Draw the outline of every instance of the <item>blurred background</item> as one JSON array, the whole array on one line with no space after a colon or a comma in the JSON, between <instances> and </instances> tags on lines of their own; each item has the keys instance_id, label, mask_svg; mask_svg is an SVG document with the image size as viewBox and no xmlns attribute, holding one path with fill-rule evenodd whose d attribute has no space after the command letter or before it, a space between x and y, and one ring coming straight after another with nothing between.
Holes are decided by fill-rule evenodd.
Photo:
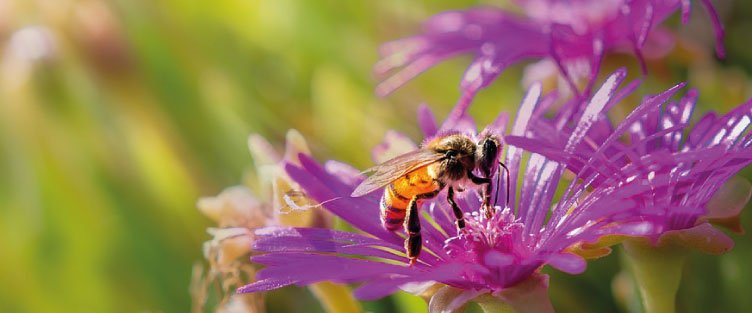
<instances>
[{"instance_id":1,"label":"blurred background","mask_svg":"<svg viewBox=\"0 0 752 313\"><path fill-rule=\"evenodd\" d=\"M459 96L458 81L470 58L457 58L428 72L385 100L374 96L375 79L371 73L379 43L417 33L420 21L440 11L484 4L511 7L504 1L442 1L224 0L211 2L167 0L0 0L0 312L190 312L189 285L193 263L202 260L201 243L209 238L204 229L212 224L195 209L197 197L213 195L255 173L245 144L249 133L259 133L281 147L287 128L300 129L318 159L336 158L364 168L372 164L368 153L388 129L396 129L420 140L414 114L418 104L426 101L442 119ZM710 25L705 11L697 4L690 25L680 26L675 16L665 24L682 38L668 59L650 63L651 78L638 90L639 95L660 90L685 79L701 91L701 109L724 112L752 96L752 53L748 43L752 20L752 1L715 1L728 31L726 61L714 58ZM752 239L732 234L738 245L732 252L720 257L693 254L687 264L678 299L680 312L752 312ZM590 263L587 273L575 277L553 273L551 296L559 312L625 312L630 306L612 295L628 293L618 277L619 253ZM472 111L480 125L487 123L501 110L514 110L521 97L523 64L510 68L492 87L481 93ZM270 312L321 311L306 289L292 288L267 295ZM421 301L406 294L364 304L367 310L378 312L426 310ZM616 55L606 60L609 70L625 64L637 75L635 59ZM752 226L749 207L742 223L748 230ZM752 169L742 174L752 178Z\"/></svg>"}]
</instances>

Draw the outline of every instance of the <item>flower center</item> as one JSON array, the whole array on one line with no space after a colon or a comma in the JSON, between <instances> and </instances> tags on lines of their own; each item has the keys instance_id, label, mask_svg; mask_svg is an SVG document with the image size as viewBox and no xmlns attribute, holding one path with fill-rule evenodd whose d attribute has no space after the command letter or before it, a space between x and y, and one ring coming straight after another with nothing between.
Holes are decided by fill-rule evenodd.
<instances>
[{"instance_id":1,"label":"flower center","mask_svg":"<svg viewBox=\"0 0 752 313\"><path fill-rule=\"evenodd\" d=\"M493 267L505 266L511 264L520 251L515 251L515 243L519 243L523 225L517 221L510 209L506 208L488 220L476 213L466 218L466 227L456 236L446 240L444 248L450 256L464 261L482 264Z\"/></svg>"}]
</instances>

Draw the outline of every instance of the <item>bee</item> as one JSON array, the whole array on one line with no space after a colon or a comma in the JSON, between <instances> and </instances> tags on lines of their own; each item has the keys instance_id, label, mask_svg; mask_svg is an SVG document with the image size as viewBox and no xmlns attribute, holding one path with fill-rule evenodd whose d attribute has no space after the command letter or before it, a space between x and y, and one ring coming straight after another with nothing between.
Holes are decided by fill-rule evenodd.
<instances>
[{"instance_id":1,"label":"bee","mask_svg":"<svg viewBox=\"0 0 752 313\"><path fill-rule=\"evenodd\" d=\"M451 134L443 136L439 136L425 144L419 149L395 157L365 171L372 174L352 192L351 197L359 197L385 187L380 201L381 221L386 229L394 231L403 226L406 233L405 247L409 265L414 265L422 247L421 228L418 209L423 201L434 198L447 186L447 201L452 208L458 230L464 229L465 223L463 212L454 200L455 191L462 192L469 182L478 186L483 186L481 209L489 219L493 214L492 209L489 205L491 193L491 171L500 151L500 143L498 138L492 135L484 136L479 143L475 143L469 136L462 134ZM507 171L507 203L509 200L509 171L503 163L498 163ZM477 168L485 177L476 176L473 172Z\"/></svg>"}]
</instances>

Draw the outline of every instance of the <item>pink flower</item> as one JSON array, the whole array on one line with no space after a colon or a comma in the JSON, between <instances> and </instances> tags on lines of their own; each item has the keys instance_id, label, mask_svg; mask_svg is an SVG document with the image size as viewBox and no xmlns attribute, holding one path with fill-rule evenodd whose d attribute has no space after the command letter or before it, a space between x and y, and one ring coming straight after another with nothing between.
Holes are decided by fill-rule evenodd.
<instances>
[{"instance_id":1,"label":"pink flower","mask_svg":"<svg viewBox=\"0 0 752 313\"><path fill-rule=\"evenodd\" d=\"M472 54L474 59L465 72L461 82L462 95L459 104L467 107L478 91L492 83L508 66L524 60L544 60L553 62L574 91L578 92L577 84L578 78L586 78L587 85L581 94L589 95L604 55L613 51L634 53L645 71L644 61L645 53L662 54L667 50L660 47L671 46L673 38L666 33L657 34L659 24L678 10L682 10L682 22L688 22L691 0L517 0L527 16L522 16L492 7L482 7L459 11L450 11L435 15L424 23L422 34L386 43L381 48L382 59L375 66L376 74L388 77L377 86L377 94L387 95L427 69L449 58L463 54ZM701 0L711 18L717 37L716 51L719 57L723 57L723 28L710 0ZM663 35L650 40L652 34Z\"/></svg>"},{"instance_id":2,"label":"pink flower","mask_svg":"<svg viewBox=\"0 0 752 313\"><path fill-rule=\"evenodd\" d=\"M507 143L538 153L561 162L576 175L576 179L606 172L613 176L597 176L593 186L614 187L624 183L637 183L651 187L633 195L639 206L640 214L655 225L655 233L648 236L656 243L669 240L713 254L724 253L733 247L733 241L722 232L710 226L710 222L722 224L740 233L738 217L752 192L749 182L740 178L730 180L734 175L752 163L752 135L749 128L752 123L752 99L721 116L713 112L703 115L692 127L690 121L696 106L697 92L693 89L676 102L669 99L685 85L680 84L662 93L648 97L625 119L619 123L612 122L605 113L599 115L587 133L583 133L584 140L569 153L565 152L567 138L577 131L570 121L585 113L582 102L576 99L565 103L552 117L545 117L546 108L541 108L531 119L531 125L524 137L511 136L506 138ZM614 100L622 98L629 94L638 84L633 84L623 90ZM609 106L617 105L615 100Z\"/></svg>"},{"instance_id":3,"label":"pink flower","mask_svg":"<svg viewBox=\"0 0 752 313\"><path fill-rule=\"evenodd\" d=\"M468 191L456 201L464 211L467 225L462 233L457 232L454 219L443 192L436 198L422 204L422 220L423 250L414 266L406 266L402 231L392 232L384 228L379 217L379 192L352 199L348 196L364 178L359 171L343 163L331 161L322 166L308 156L300 155L300 165L287 164L288 173L314 201L325 202L324 207L366 234L311 228L267 227L255 231L256 239L253 248L262 253L252 260L267 266L257 274L258 281L241 288L237 292L253 292L274 289L294 284L303 285L325 280L337 282L364 282L354 293L360 299L373 299L385 296L399 289L427 282L437 282L462 290L462 294L448 304L450 309L486 293L503 299L520 311L551 310L545 291L547 283L538 270L547 264L567 273L577 274L583 272L587 263L568 249L584 242L594 242L607 235L641 236L653 233L653 225L640 216L635 195L646 192L650 186L624 182L617 188L604 184L594 187L592 183L599 180L601 174L593 173L587 179L571 181L565 195L555 200L555 191L561 180L564 168L560 163L535 153L523 159L524 151L511 146L503 159L511 173L512 191L519 175L523 177L519 194L510 195L512 200L508 207L498 207L496 214L488 220L481 214L479 193ZM575 124L576 131L568 138L565 153L579 146L601 111L611 100L625 75L623 71L611 75L589 102ZM526 134L539 107L546 107L555 97L541 97L541 85L535 85L528 91L511 131L513 135ZM475 127L464 111L458 111L440 127L435 124L429 112L423 109L419 118L428 138L444 131L462 132L472 137L477 136ZM527 286L531 283L537 287L524 289L535 294L535 300L526 299L524 306L505 292L519 286ZM507 115L503 114L481 133L489 132L500 135L506 127ZM401 138L380 146L378 151L389 151L397 141L410 148ZM505 187L496 186L503 200ZM400 136L393 133L389 137L395 140Z\"/></svg>"}]
</instances>

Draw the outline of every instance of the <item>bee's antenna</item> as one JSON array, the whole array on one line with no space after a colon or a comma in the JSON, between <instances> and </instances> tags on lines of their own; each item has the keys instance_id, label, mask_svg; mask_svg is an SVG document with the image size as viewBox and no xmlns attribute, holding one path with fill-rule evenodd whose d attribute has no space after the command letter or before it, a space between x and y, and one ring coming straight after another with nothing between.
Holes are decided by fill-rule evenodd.
<instances>
[{"instance_id":1,"label":"bee's antenna","mask_svg":"<svg viewBox=\"0 0 752 313\"><path fill-rule=\"evenodd\" d=\"M505 207L508 207L510 203L510 174L509 170L505 165L505 164L500 161L497 163L505 170L506 178L506 198ZM500 176L502 175L497 175L497 190L494 201L494 205L495 207L498 202L498 187L500 183Z\"/></svg>"}]
</instances>

